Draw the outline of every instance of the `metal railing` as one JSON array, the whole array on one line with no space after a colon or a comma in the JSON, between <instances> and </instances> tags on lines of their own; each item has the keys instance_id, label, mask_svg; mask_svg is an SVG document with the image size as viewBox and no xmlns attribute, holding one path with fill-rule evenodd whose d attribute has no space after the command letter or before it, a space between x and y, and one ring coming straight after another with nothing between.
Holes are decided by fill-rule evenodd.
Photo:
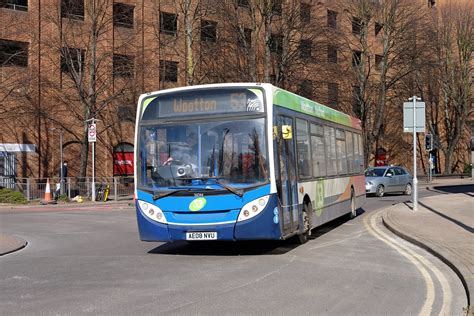
<instances>
[{"instance_id":1,"label":"metal railing","mask_svg":"<svg viewBox=\"0 0 474 316\"><path fill-rule=\"evenodd\" d=\"M0 177L0 187L8 188L22 193L28 201L36 200L44 198L48 179L7 177ZM108 200L117 200L133 199L134 187L133 177L105 177L103 178L96 178L95 184L96 190L100 187L105 188L108 183L109 191ZM92 185L91 178L65 178L62 189L63 195L70 199L80 196L90 200L92 195L91 189ZM51 195L60 185L60 178L49 178L50 189Z\"/></svg>"}]
</instances>

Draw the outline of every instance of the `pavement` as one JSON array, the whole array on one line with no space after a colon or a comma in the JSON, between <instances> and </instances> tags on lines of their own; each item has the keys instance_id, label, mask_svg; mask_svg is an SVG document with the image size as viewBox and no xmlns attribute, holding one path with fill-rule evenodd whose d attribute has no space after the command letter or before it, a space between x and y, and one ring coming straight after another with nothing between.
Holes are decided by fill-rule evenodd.
<instances>
[{"instance_id":1,"label":"pavement","mask_svg":"<svg viewBox=\"0 0 474 316\"><path fill-rule=\"evenodd\" d=\"M452 178L436 177L431 181L420 180L417 188L437 191L438 195L419 199L417 211L413 210L412 203L399 203L383 210L382 220L385 226L395 234L425 249L437 257L450 267L459 277L466 291L469 309L466 314L474 315L473 299L474 289L474 184L473 178ZM0 233L0 256L19 250L27 245L27 241L19 236ZM74 203L58 204L52 207L76 207L94 204L94 202ZM131 201L119 201L117 202L107 202L119 208L130 207ZM24 208L29 206L11 206L1 205L0 208L7 208L11 209Z\"/></svg>"}]
</instances>

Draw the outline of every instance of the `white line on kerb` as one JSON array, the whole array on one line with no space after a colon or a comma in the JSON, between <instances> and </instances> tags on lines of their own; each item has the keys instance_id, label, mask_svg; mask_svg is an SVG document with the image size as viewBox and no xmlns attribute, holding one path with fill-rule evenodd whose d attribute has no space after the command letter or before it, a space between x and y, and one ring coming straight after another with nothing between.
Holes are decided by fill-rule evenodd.
<instances>
[{"instance_id":1,"label":"white line on kerb","mask_svg":"<svg viewBox=\"0 0 474 316\"><path fill-rule=\"evenodd\" d=\"M427 269L429 269L437 278L442 286L443 300L442 307L439 314L442 315L449 315L452 296L451 288L444 275L430 262L424 257L418 254L406 246L401 244L396 240L385 233L377 227L376 221L382 211L379 211L365 218L364 219L364 223L369 232L377 238L396 250L398 252L412 262L422 275L425 280L427 291L425 303L420 311L419 315L430 315L432 310L435 296L434 285L433 281Z\"/></svg>"}]
</instances>

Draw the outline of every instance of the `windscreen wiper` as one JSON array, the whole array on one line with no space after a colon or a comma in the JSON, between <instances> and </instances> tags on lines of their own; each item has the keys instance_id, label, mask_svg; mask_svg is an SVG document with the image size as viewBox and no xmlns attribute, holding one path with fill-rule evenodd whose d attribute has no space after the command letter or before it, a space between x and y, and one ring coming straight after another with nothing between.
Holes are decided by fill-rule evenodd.
<instances>
[{"instance_id":1,"label":"windscreen wiper","mask_svg":"<svg viewBox=\"0 0 474 316\"><path fill-rule=\"evenodd\" d=\"M240 197L244 196L243 195L243 191L241 190L239 190L224 183L222 183L218 181L219 177L211 177L208 179L212 179L216 182L215 183L229 191L234 194Z\"/></svg>"},{"instance_id":2,"label":"windscreen wiper","mask_svg":"<svg viewBox=\"0 0 474 316\"><path fill-rule=\"evenodd\" d=\"M173 195L179 192L187 192L192 190L189 188L185 188L187 189L179 189L171 191L169 191L161 193L157 193L153 195L153 200L155 201L164 197L168 196Z\"/></svg>"}]
</instances>

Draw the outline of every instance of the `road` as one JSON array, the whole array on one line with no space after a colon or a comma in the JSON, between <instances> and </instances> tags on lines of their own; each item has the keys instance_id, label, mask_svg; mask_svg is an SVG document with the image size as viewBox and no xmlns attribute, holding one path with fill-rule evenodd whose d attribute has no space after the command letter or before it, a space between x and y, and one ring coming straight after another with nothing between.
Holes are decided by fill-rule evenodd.
<instances>
[{"instance_id":1,"label":"road","mask_svg":"<svg viewBox=\"0 0 474 316\"><path fill-rule=\"evenodd\" d=\"M21 251L0 257L0 283L0 315L74 314L112 314L116 315L143 314L187 315L192 314L271 314L384 315L417 314L429 311L433 314L461 314L466 303L464 290L457 276L436 258L396 237L383 227L380 221L380 208L406 200L406 196L390 196L369 198L354 220L339 219L316 230L308 243L299 246L289 241L277 242L146 243L139 241L134 212L131 208L116 209L106 204L99 207L84 207L74 210L59 209L39 211L31 208L15 212L0 210L0 231L19 235L28 241L28 246ZM420 198L438 193L420 189Z\"/></svg>"}]
</instances>

